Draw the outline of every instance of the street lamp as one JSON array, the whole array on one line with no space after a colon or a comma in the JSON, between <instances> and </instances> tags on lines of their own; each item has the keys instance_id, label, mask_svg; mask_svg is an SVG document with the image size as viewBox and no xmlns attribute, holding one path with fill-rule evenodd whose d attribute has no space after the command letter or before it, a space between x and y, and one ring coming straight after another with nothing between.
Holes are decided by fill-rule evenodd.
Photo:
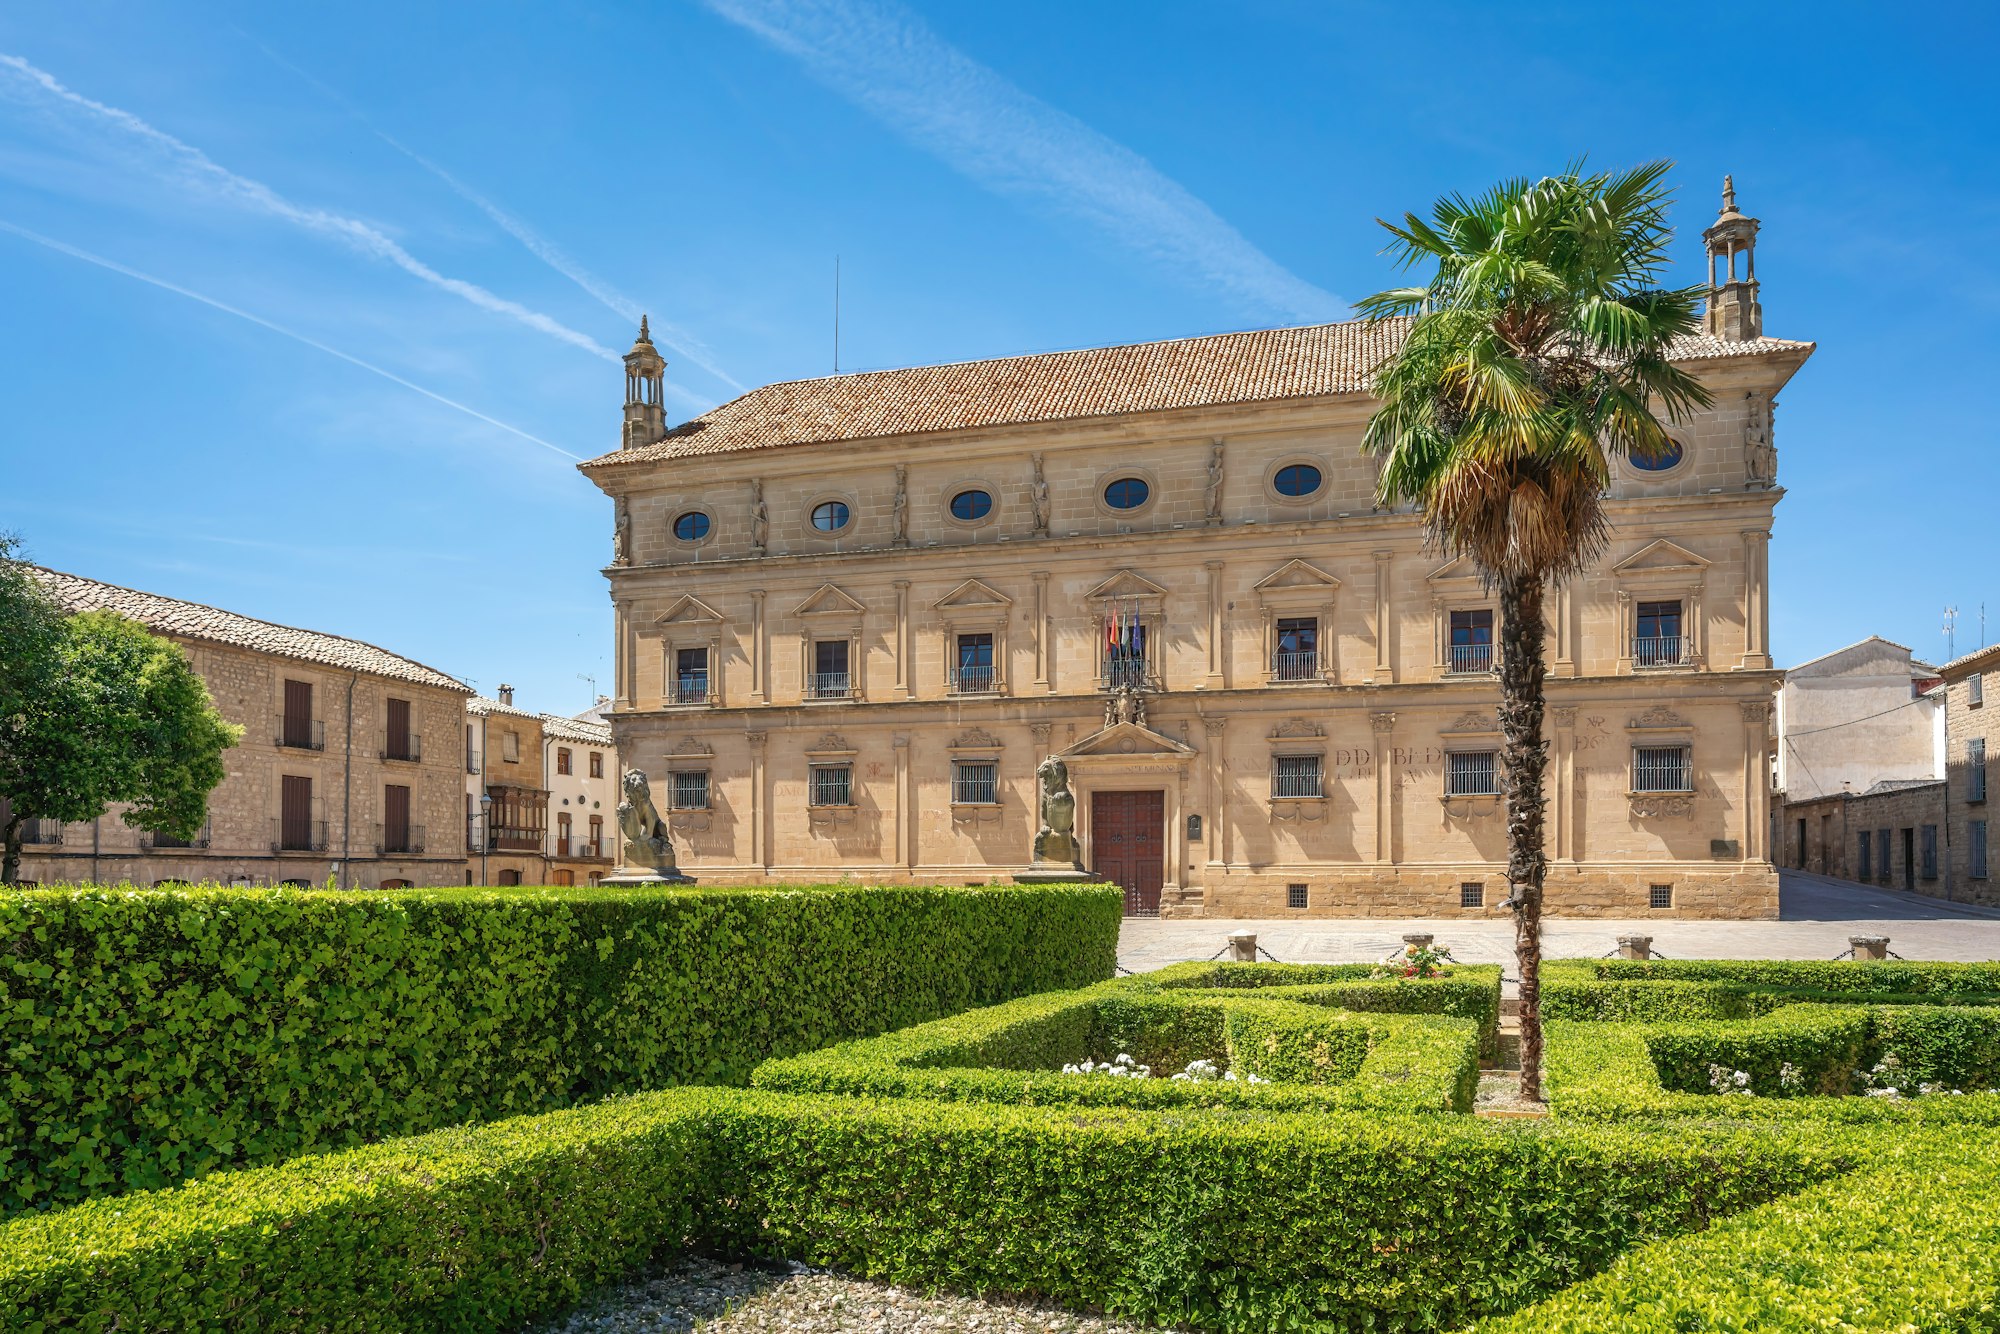
<instances>
[{"instance_id":1,"label":"street lamp","mask_svg":"<svg viewBox=\"0 0 2000 1334\"><path fill-rule=\"evenodd\" d=\"M490 810L493 800L490 793L482 793L479 799L480 811L480 843L482 858L481 885L486 887L490 882L488 871L488 857L490 849Z\"/></svg>"}]
</instances>

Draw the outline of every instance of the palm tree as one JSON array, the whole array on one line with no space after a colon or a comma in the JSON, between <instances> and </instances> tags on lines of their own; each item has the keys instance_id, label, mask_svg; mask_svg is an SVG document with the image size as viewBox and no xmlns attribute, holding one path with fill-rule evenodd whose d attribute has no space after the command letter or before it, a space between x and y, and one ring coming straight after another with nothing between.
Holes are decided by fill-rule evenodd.
<instances>
[{"instance_id":1,"label":"palm tree","mask_svg":"<svg viewBox=\"0 0 2000 1334\"><path fill-rule=\"evenodd\" d=\"M1436 266L1427 286L1385 290L1359 304L1366 318L1410 317L1404 343L1375 376L1376 409L1363 448L1381 459L1379 493L1382 503L1413 502L1422 510L1430 542L1449 556L1467 556L1499 594L1502 614L1500 676L1509 878L1520 980L1520 1093L1541 1098L1540 937L1544 875L1544 596L1549 587L1589 566L1606 548L1607 525L1602 505L1610 454L1659 455L1671 447L1660 413L1677 422L1710 400L1703 386L1668 360L1673 339L1695 331L1704 288L1658 286L1666 262L1667 161L1625 171L1586 175L1578 164L1556 177L1504 181L1478 198L1441 198L1426 221L1407 214L1387 251L1405 267Z\"/></svg>"}]
</instances>

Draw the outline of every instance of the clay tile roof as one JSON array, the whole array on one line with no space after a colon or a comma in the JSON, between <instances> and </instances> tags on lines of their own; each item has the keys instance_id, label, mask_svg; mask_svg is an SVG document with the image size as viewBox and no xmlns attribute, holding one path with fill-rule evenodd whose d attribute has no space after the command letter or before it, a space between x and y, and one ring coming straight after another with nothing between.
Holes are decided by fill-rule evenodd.
<instances>
[{"instance_id":1,"label":"clay tile roof","mask_svg":"<svg viewBox=\"0 0 2000 1334\"><path fill-rule=\"evenodd\" d=\"M1954 680L1961 676L1969 673L1971 669L1988 665L2000 667L2000 643L1978 649L1948 661L1935 669L1942 675Z\"/></svg>"},{"instance_id":2,"label":"clay tile roof","mask_svg":"<svg viewBox=\"0 0 2000 1334\"><path fill-rule=\"evenodd\" d=\"M466 702L466 712L472 716L506 715L541 722L542 716L532 711L485 697L475 695Z\"/></svg>"},{"instance_id":3,"label":"clay tile roof","mask_svg":"<svg viewBox=\"0 0 2000 1334\"><path fill-rule=\"evenodd\" d=\"M330 634L281 625L195 603L187 602L30 565L29 569L67 613L101 610L116 612L171 638L211 642L330 667L471 694L469 687L446 674L364 642Z\"/></svg>"},{"instance_id":4,"label":"clay tile roof","mask_svg":"<svg viewBox=\"0 0 2000 1334\"><path fill-rule=\"evenodd\" d=\"M612 743L611 729L608 725L552 714L544 713L539 715L547 735L561 739L609 747Z\"/></svg>"},{"instance_id":5,"label":"clay tile roof","mask_svg":"<svg viewBox=\"0 0 2000 1334\"><path fill-rule=\"evenodd\" d=\"M752 449L1087 418L1099 416L1365 392L1378 365L1401 344L1407 318L1262 330L781 382L751 391L675 428L657 444L609 453L579 466L587 471L621 465ZM1696 334L1677 341L1674 359L1694 361L1811 348L1810 344L1767 338L1734 343Z\"/></svg>"}]
</instances>

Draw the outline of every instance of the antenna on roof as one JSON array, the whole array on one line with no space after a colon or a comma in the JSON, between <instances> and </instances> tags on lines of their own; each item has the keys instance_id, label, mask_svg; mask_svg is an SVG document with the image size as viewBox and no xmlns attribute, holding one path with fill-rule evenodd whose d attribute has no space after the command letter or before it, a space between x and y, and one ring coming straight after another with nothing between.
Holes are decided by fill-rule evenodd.
<instances>
[{"instance_id":1,"label":"antenna on roof","mask_svg":"<svg viewBox=\"0 0 2000 1334\"><path fill-rule=\"evenodd\" d=\"M836 377L840 373L839 368L840 297L840 257L836 255L834 279L833 326L833 373Z\"/></svg>"},{"instance_id":2,"label":"antenna on roof","mask_svg":"<svg viewBox=\"0 0 2000 1334\"><path fill-rule=\"evenodd\" d=\"M576 673L577 679L587 682L591 688L592 705L595 705L597 697L597 681L595 676L583 673Z\"/></svg>"},{"instance_id":3,"label":"antenna on roof","mask_svg":"<svg viewBox=\"0 0 2000 1334\"><path fill-rule=\"evenodd\" d=\"M1959 610L1954 606L1949 606L1944 610L1943 631L1947 639L1947 651L1946 660L1950 661L1956 658L1955 645L1955 628Z\"/></svg>"}]
</instances>

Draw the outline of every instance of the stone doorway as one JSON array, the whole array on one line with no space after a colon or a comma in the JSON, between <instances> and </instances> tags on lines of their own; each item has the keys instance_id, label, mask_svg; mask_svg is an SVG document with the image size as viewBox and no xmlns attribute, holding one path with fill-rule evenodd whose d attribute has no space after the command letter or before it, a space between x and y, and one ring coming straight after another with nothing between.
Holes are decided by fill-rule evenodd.
<instances>
[{"instance_id":1,"label":"stone doorway","mask_svg":"<svg viewBox=\"0 0 2000 1334\"><path fill-rule=\"evenodd\" d=\"M1090 849L1094 873L1122 887L1126 916L1158 916L1164 877L1165 829L1165 792L1158 790L1146 791L1099 791L1092 795Z\"/></svg>"}]
</instances>

